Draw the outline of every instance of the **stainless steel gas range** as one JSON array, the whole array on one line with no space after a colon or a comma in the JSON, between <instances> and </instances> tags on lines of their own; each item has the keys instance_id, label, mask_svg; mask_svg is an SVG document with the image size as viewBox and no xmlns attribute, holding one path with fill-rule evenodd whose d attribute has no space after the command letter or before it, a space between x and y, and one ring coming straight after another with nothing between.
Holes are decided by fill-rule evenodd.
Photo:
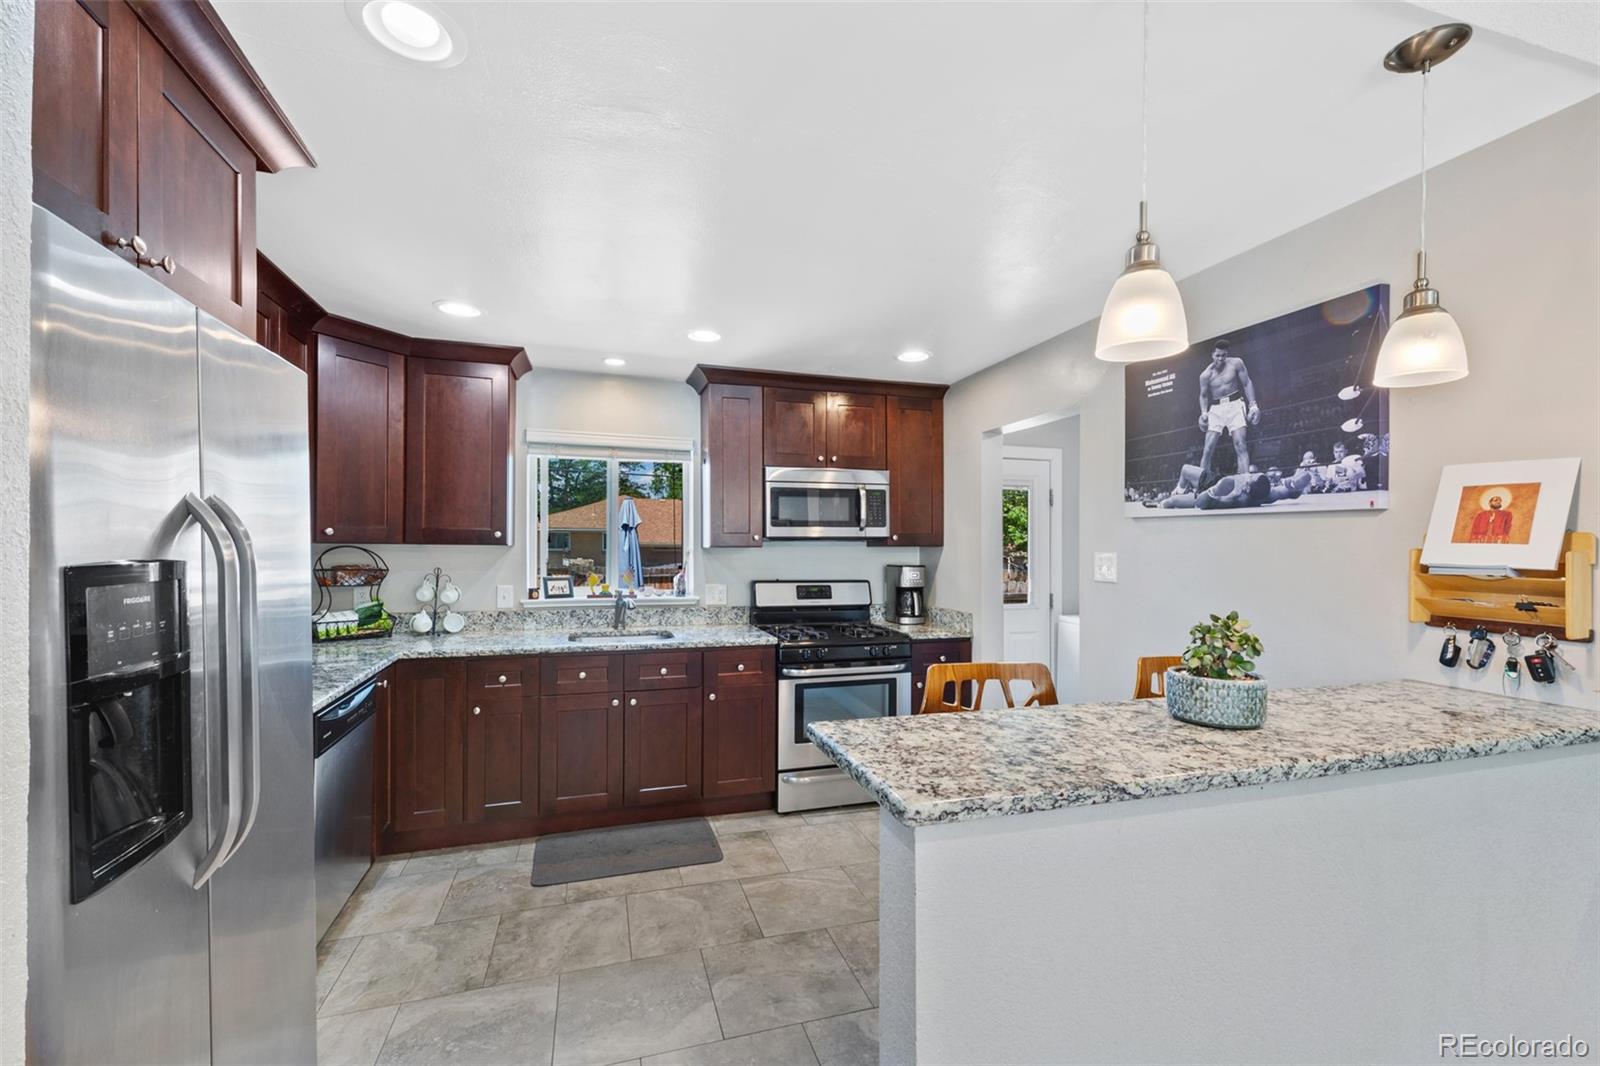
<instances>
[{"instance_id":1,"label":"stainless steel gas range","mask_svg":"<svg viewBox=\"0 0 1600 1066\"><path fill-rule=\"evenodd\" d=\"M756 581L752 583L752 622L778 639L777 810L789 812L871 801L871 796L805 737L805 727L812 722L853 718L885 717L912 713L911 646L908 636L870 622L871 587L868 581Z\"/></svg>"}]
</instances>

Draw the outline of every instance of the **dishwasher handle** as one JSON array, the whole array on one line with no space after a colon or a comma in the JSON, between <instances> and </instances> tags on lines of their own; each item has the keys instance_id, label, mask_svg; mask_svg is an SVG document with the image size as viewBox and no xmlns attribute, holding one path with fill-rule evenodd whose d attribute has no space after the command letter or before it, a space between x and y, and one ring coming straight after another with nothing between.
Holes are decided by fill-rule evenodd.
<instances>
[{"instance_id":1,"label":"dishwasher handle","mask_svg":"<svg viewBox=\"0 0 1600 1066\"><path fill-rule=\"evenodd\" d=\"M377 707L376 692L378 684L373 680L350 696L314 715L314 756L319 757L331 748L368 718L375 714Z\"/></svg>"}]
</instances>

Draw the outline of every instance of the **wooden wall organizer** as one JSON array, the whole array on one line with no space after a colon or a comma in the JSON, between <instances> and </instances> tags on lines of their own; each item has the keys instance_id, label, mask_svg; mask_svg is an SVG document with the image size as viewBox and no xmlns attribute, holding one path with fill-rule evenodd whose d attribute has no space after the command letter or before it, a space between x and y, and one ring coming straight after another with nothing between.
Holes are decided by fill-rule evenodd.
<instances>
[{"instance_id":1,"label":"wooden wall organizer","mask_svg":"<svg viewBox=\"0 0 1600 1066\"><path fill-rule=\"evenodd\" d=\"M1562 567L1551 571L1523 571L1515 578L1483 578L1458 575L1432 574L1421 563L1421 549L1410 550L1410 620L1438 627L1453 625L1464 631L1478 626L1497 634L1513 628L1526 638L1541 632L1551 632L1564 641L1593 642L1593 575L1597 552L1597 538L1593 532L1567 532L1562 547ZM1541 605L1530 611L1516 608L1518 601L1536 601Z\"/></svg>"}]
</instances>

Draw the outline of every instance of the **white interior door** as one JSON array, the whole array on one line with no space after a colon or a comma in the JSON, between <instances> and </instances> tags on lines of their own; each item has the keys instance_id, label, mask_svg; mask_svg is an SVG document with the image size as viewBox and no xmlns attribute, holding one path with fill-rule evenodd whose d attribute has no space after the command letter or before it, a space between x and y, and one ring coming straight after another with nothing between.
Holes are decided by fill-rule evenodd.
<instances>
[{"instance_id":1,"label":"white interior door","mask_svg":"<svg viewBox=\"0 0 1600 1066\"><path fill-rule=\"evenodd\" d=\"M1053 610L1051 464L1047 458L1022 458L1007 454L1003 459L1002 511L1002 584L1005 660L1015 662L1037 662L1053 667Z\"/></svg>"}]
</instances>

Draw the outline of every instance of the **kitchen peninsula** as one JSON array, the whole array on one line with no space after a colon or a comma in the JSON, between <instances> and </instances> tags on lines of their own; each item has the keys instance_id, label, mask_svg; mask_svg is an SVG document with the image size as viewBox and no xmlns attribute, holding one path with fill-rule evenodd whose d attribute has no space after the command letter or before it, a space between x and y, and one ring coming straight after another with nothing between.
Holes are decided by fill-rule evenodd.
<instances>
[{"instance_id":1,"label":"kitchen peninsula","mask_svg":"<svg viewBox=\"0 0 1600 1066\"><path fill-rule=\"evenodd\" d=\"M1600 984L1594 916L1600 908L1600 713L1402 681L1273 692L1264 728L1234 733L1178 723L1156 700L812 724L811 738L881 802L881 1062L1413 1061L1438 1055L1440 1033L1516 1031L1519 1036L1593 1035Z\"/></svg>"}]
</instances>

